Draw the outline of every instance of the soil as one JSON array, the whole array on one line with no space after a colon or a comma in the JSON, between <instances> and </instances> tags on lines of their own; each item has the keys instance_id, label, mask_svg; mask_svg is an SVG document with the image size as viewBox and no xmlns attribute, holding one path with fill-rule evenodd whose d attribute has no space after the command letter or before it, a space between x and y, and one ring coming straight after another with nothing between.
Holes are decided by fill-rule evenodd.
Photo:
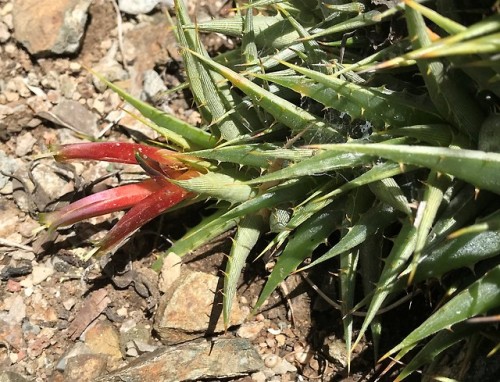
<instances>
[{"instance_id":1,"label":"soil","mask_svg":"<svg viewBox=\"0 0 500 382\"><path fill-rule=\"evenodd\" d=\"M144 17L123 16L121 32L113 5L108 1L94 1L90 7L90 17L81 48L76 55L41 58L32 57L12 36L0 46L0 80L5 91L0 96L0 105L15 110L0 120L0 148L12 164L12 175L0 191L0 273L1 277L0 290L0 369L13 371L37 381L62 381L62 373L56 369L59 358L79 340L67 333L77 313L75 306L92 292L104 290L111 301L101 315L118 329L129 319L151 325L156 306L132 284L119 284L115 276L124 274L131 269L150 275L150 266L157 255L199 219L200 209L195 207L159 218L146 226L115 255L104 271L81 262L77 256L91 250L93 241L101 239L121 214L91 219L49 237L39 229L38 216L81 196L140 177L140 173L133 167L95 163L60 165L45 156L51 145L81 140L79 132L52 122L43 115L65 100L75 101L90 110L97 120L96 131L86 130L84 134L112 140L159 138L146 129L133 124L116 124L113 117L123 104L110 90L100 90L95 87L91 76L82 66L97 67L118 39L120 33L124 33L126 51L131 45L137 49L134 60L127 61L128 79L119 81L119 85L139 94L142 84L141 72L155 68L169 89L182 83L182 65L171 34L167 34L163 14L158 10ZM360 344L353 355L351 370L348 374L342 343L342 319L339 313L318 296L302 277L298 275L290 278L274 293L254 320L265 324L252 342L262 355L275 354L289 361L297 368L271 380L371 381L379 375L383 368L374 364L373 348L369 340ZM183 259L185 266L191 269L220 275L230 248L232 231ZM255 303L273 264L273 258L249 263L242 276L239 291L240 304L250 306ZM161 100L161 106L190 123L195 123L200 119L186 92ZM191 11L198 19L228 11L227 3L193 3ZM335 299L335 276L317 270L307 276ZM211 52L230 48L234 42L211 34L204 40ZM392 346L391 339L408 332L411 322L399 322L392 326L395 332L381 344L381 352ZM422 312L430 309L422 297L418 297L410 308L406 305L399 309ZM12 1L0 0L0 15L7 18ZM15 78L28 79L31 89ZM399 315L397 310L383 319L388 320ZM127 56L130 52L117 52L120 63L122 53ZM235 329L224 335L234 337ZM394 375L383 377L390 381Z\"/></svg>"}]
</instances>

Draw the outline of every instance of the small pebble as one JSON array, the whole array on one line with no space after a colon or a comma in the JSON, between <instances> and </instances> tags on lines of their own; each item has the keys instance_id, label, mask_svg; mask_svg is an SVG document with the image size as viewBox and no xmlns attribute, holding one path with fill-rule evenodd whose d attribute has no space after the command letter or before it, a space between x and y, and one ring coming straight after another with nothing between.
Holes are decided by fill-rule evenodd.
<instances>
[{"instance_id":1,"label":"small pebble","mask_svg":"<svg viewBox=\"0 0 500 382\"><path fill-rule=\"evenodd\" d=\"M76 62L71 62L69 65L69 69L72 73L76 73L80 72L82 67L80 63Z\"/></svg>"},{"instance_id":2,"label":"small pebble","mask_svg":"<svg viewBox=\"0 0 500 382\"><path fill-rule=\"evenodd\" d=\"M273 368L275 367L282 361L280 357L274 354L269 354L264 358L264 362L265 366L269 368Z\"/></svg>"},{"instance_id":3,"label":"small pebble","mask_svg":"<svg viewBox=\"0 0 500 382\"><path fill-rule=\"evenodd\" d=\"M265 324L264 322L249 322L242 325L241 325L239 329L237 331L237 335L242 338L253 339L257 337L263 328L264 328Z\"/></svg>"},{"instance_id":4,"label":"small pebble","mask_svg":"<svg viewBox=\"0 0 500 382\"><path fill-rule=\"evenodd\" d=\"M32 151L33 147L37 142L37 139L29 132L27 132L17 137L16 144L15 154L19 157L23 157L30 153Z\"/></svg>"},{"instance_id":5,"label":"small pebble","mask_svg":"<svg viewBox=\"0 0 500 382\"><path fill-rule=\"evenodd\" d=\"M258 382L266 382L267 378L264 372L259 371L259 372L251 374L251 377L253 381Z\"/></svg>"},{"instance_id":6,"label":"small pebble","mask_svg":"<svg viewBox=\"0 0 500 382\"><path fill-rule=\"evenodd\" d=\"M14 364L18 362L19 358L17 353L11 352L9 354L9 358L12 364Z\"/></svg>"},{"instance_id":7,"label":"small pebble","mask_svg":"<svg viewBox=\"0 0 500 382\"><path fill-rule=\"evenodd\" d=\"M55 271L53 267L49 267L40 265L33 267L32 276L32 281L33 285L37 285L44 281L49 277L53 275Z\"/></svg>"},{"instance_id":8,"label":"small pebble","mask_svg":"<svg viewBox=\"0 0 500 382\"><path fill-rule=\"evenodd\" d=\"M266 341L267 346L272 349L272 348L276 347L276 340L273 338L267 338Z\"/></svg>"},{"instance_id":9,"label":"small pebble","mask_svg":"<svg viewBox=\"0 0 500 382\"><path fill-rule=\"evenodd\" d=\"M76 302L75 298L70 298L62 302L63 305L66 310L69 311L75 306Z\"/></svg>"},{"instance_id":10,"label":"small pebble","mask_svg":"<svg viewBox=\"0 0 500 382\"><path fill-rule=\"evenodd\" d=\"M19 292L22 288L19 282L12 279L8 279L6 287L8 291L13 293L15 292Z\"/></svg>"},{"instance_id":11,"label":"small pebble","mask_svg":"<svg viewBox=\"0 0 500 382\"><path fill-rule=\"evenodd\" d=\"M122 307L118 309L117 308L116 314L117 312L118 316L123 317L127 317L128 315L128 311L126 307Z\"/></svg>"},{"instance_id":12,"label":"small pebble","mask_svg":"<svg viewBox=\"0 0 500 382\"><path fill-rule=\"evenodd\" d=\"M278 345L279 346L281 347L285 345L286 341L286 336L282 334L280 334L275 337L275 338Z\"/></svg>"},{"instance_id":13,"label":"small pebble","mask_svg":"<svg viewBox=\"0 0 500 382\"><path fill-rule=\"evenodd\" d=\"M281 375L283 375L290 372L296 372L297 368L286 360L284 359L280 359L280 361L276 366L272 368L275 373Z\"/></svg>"},{"instance_id":14,"label":"small pebble","mask_svg":"<svg viewBox=\"0 0 500 382\"><path fill-rule=\"evenodd\" d=\"M281 334L281 330L279 329L269 328L268 331L270 334L275 335Z\"/></svg>"}]
</instances>

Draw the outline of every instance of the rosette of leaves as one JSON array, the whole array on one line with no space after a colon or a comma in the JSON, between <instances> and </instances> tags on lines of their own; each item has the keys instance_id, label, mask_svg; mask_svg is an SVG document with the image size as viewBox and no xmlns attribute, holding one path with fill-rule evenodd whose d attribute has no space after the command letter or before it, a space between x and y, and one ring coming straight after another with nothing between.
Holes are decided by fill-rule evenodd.
<instances>
[{"instance_id":1,"label":"rosette of leaves","mask_svg":"<svg viewBox=\"0 0 500 382\"><path fill-rule=\"evenodd\" d=\"M350 357L351 350L370 331L375 350L384 330L378 316L406 293L424 288L432 280L440 281L440 302L429 317L423 317L416 328L384 354L380 361L391 357L386 370L400 363L399 381L425 366L430 371L447 349L462 340L469 346L487 346L492 354L498 349L498 334L494 332L500 306L500 167L498 99L500 95L500 16L488 7L470 16L465 10L444 16L448 1L414 2L368 2L285 0L264 0L239 3L233 17L200 23L191 22L182 0L176 0L174 28L184 63L187 81L202 120L201 126L193 127L140 101L109 84L149 120L148 124L165 136L171 147L207 161L207 173L191 179L174 182L202 199L217 199L216 211L174 243L168 251L182 256L231 228L237 227L225 272L223 315L227 324L239 276L249 256L257 256L255 246L264 235L271 238L266 248L280 254L255 307L255 312L288 275L322 264L329 272L337 274L345 343ZM199 33L218 32L234 38L239 44L233 51L211 57L203 46ZM161 255L153 267L161 268ZM353 318L363 312L360 323Z\"/></svg>"}]
</instances>

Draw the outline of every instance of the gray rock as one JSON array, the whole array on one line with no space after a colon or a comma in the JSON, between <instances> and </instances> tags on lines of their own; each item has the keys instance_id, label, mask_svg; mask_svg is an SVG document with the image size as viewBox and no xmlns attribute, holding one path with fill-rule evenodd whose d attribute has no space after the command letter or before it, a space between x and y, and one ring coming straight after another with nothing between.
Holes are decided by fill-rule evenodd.
<instances>
[{"instance_id":1,"label":"gray rock","mask_svg":"<svg viewBox=\"0 0 500 382\"><path fill-rule=\"evenodd\" d=\"M63 169L58 169L51 165L44 163L40 163L33 167L31 172L32 176L36 183L36 190L31 196L38 209L44 210L48 204L52 203L65 194L73 191L74 189L72 182L68 182L67 179L73 175L69 172L65 172L63 173L69 177L67 178L57 174L62 174Z\"/></svg>"},{"instance_id":2,"label":"gray rock","mask_svg":"<svg viewBox=\"0 0 500 382\"><path fill-rule=\"evenodd\" d=\"M9 180L9 177L2 174L2 173L7 174L12 174L19 168L19 164L14 158L9 156L8 157L4 150L0 150L0 189L6 186Z\"/></svg>"},{"instance_id":3,"label":"gray rock","mask_svg":"<svg viewBox=\"0 0 500 382\"><path fill-rule=\"evenodd\" d=\"M66 351L59 360L56 365L56 369L60 371L64 371L67 365L67 360L78 355L87 354L91 354L92 352L90 348L85 344L81 342L76 342L73 347Z\"/></svg>"},{"instance_id":4,"label":"gray rock","mask_svg":"<svg viewBox=\"0 0 500 382\"><path fill-rule=\"evenodd\" d=\"M17 373L9 371L0 371L0 382L28 382L28 379Z\"/></svg>"},{"instance_id":5,"label":"gray rock","mask_svg":"<svg viewBox=\"0 0 500 382\"><path fill-rule=\"evenodd\" d=\"M145 321L137 322L130 320L124 322L120 329L120 341L122 345L127 351L127 356L132 356L133 351L137 352L136 356L143 353L152 351L156 349L156 347L149 344L151 337L151 328L150 323Z\"/></svg>"},{"instance_id":6,"label":"gray rock","mask_svg":"<svg viewBox=\"0 0 500 382\"><path fill-rule=\"evenodd\" d=\"M33 147L37 141L37 139L29 132L27 132L17 137L16 144L15 153L18 157L22 157L28 154L32 151Z\"/></svg>"},{"instance_id":7,"label":"gray rock","mask_svg":"<svg viewBox=\"0 0 500 382\"><path fill-rule=\"evenodd\" d=\"M110 82L121 81L125 80L129 78L129 73L123 67L115 58L118 50L118 44L114 42L113 44L107 53L99 62L93 69L108 81ZM96 76L93 76L92 81L95 87L99 92L103 92L107 89L107 85L103 82Z\"/></svg>"},{"instance_id":8,"label":"gray rock","mask_svg":"<svg viewBox=\"0 0 500 382\"><path fill-rule=\"evenodd\" d=\"M96 379L96 382L116 382L120 381L137 382L145 381L154 382L188 381L208 379L230 378L249 374L263 369L263 363L260 357L249 341L244 339L220 339L214 342L203 340L194 341L174 346L163 347L151 353L144 354L133 361L127 366L111 373Z\"/></svg>"},{"instance_id":9,"label":"gray rock","mask_svg":"<svg viewBox=\"0 0 500 382\"><path fill-rule=\"evenodd\" d=\"M97 117L84 106L78 102L71 100L64 100L54 107L51 112L42 112L38 113L38 116L60 126L64 126L77 133L92 137L96 137L98 133L97 122Z\"/></svg>"},{"instance_id":10,"label":"gray rock","mask_svg":"<svg viewBox=\"0 0 500 382\"><path fill-rule=\"evenodd\" d=\"M77 51L80 45L88 15L88 10L91 0L15 0L13 10L14 36L31 54L39 56L55 55L74 53Z\"/></svg>"},{"instance_id":11,"label":"gray rock","mask_svg":"<svg viewBox=\"0 0 500 382\"><path fill-rule=\"evenodd\" d=\"M163 81L163 80L157 72L153 70L149 70L144 73L143 90L148 100L154 100L155 96L162 92L166 92L167 88Z\"/></svg>"}]
</instances>

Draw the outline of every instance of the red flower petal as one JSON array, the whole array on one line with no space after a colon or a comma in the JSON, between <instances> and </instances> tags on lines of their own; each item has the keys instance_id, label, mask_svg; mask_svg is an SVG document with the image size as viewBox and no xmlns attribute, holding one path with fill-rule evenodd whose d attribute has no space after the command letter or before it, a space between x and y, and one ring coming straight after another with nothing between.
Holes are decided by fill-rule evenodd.
<instances>
[{"instance_id":1,"label":"red flower petal","mask_svg":"<svg viewBox=\"0 0 500 382\"><path fill-rule=\"evenodd\" d=\"M121 245L125 239L126 239L142 226L161 214L173 206L185 199L189 194L186 190L176 185L170 183L161 189L142 200L127 212L109 232L99 245L98 255L113 251Z\"/></svg>"},{"instance_id":2,"label":"red flower petal","mask_svg":"<svg viewBox=\"0 0 500 382\"><path fill-rule=\"evenodd\" d=\"M145 158L150 158L160 163L170 166L183 166L181 162L175 158L176 152L142 144L123 142L92 142L90 143L81 143L65 145L56 148L55 159L59 161L68 161L77 159L86 160L97 160L130 164L137 164L136 153Z\"/></svg>"},{"instance_id":3,"label":"red flower petal","mask_svg":"<svg viewBox=\"0 0 500 382\"><path fill-rule=\"evenodd\" d=\"M148 179L143 182L121 186L93 194L79 200L57 211L45 214L40 214L40 221L44 224L48 225L50 229L54 229L60 226L67 226L79 221L93 217L130 208L153 193L161 189L168 183L164 180L158 179Z\"/></svg>"}]
</instances>

